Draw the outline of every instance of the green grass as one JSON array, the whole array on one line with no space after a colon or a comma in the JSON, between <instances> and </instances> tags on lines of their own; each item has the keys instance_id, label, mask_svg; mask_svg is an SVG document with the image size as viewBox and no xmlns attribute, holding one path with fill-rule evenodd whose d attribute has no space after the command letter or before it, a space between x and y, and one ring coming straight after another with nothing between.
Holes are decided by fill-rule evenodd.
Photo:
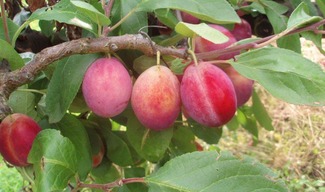
<instances>
[{"instance_id":1,"label":"green grass","mask_svg":"<svg viewBox=\"0 0 325 192\"><path fill-rule=\"evenodd\" d=\"M16 168L9 168L4 162L1 156L0 157L0 192L14 192L21 191L22 188L24 183L22 178Z\"/></svg>"}]
</instances>

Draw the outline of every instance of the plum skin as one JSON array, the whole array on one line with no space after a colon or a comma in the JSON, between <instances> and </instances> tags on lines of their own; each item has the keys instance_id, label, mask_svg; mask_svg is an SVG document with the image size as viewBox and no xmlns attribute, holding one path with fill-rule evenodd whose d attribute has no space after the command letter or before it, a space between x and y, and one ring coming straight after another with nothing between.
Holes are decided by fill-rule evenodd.
<instances>
[{"instance_id":1,"label":"plum skin","mask_svg":"<svg viewBox=\"0 0 325 192\"><path fill-rule=\"evenodd\" d=\"M250 38L252 35L252 30L250 25L246 20L242 19L241 18L241 23L237 23L235 24L233 29L230 31L236 39L238 41L248 38Z\"/></svg>"},{"instance_id":2,"label":"plum skin","mask_svg":"<svg viewBox=\"0 0 325 192\"><path fill-rule=\"evenodd\" d=\"M41 130L40 126L36 123L33 119L26 115L18 113L16 113L8 116L1 122L0 127L0 153L7 162L15 166L23 167L24 166L28 166L29 164L27 160L30 151L34 140L37 135Z\"/></svg>"},{"instance_id":3,"label":"plum skin","mask_svg":"<svg viewBox=\"0 0 325 192\"><path fill-rule=\"evenodd\" d=\"M82 85L82 90L84 98L89 108L96 114L102 117L112 117L117 115L121 113L127 106L131 96L132 86L132 81L130 76L128 72L125 68L120 61L113 57L111 58L101 58L96 60L87 70L84 77Z\"/></svg>"},{"instance_id":4,"label":"plum skin","mask_svg":"<svg viewBox=\"0 0 325 192\"><path fill-rule=\"evenodd\" d=\"M221 50L226 48L237 42L236 38L233 35L229 30L219 25L213 24L207 24L211 27L219 31L225 35L229 38L227 42L219 44L216 44L201 37L196 37L195 40L195 52L198 53L207 52L217 50ZM226 60L233 58L241 52L232 52L217 57L213 59Z\"/></svg>"},{"instance_id":5,"label":"plum skin","mask_svg":"<svg viewBox=\"0 0 325 192\"><path fill-rule=\"evenodd\" d=\"M192 64L187 67L184 73L180 88L181 96L182 103L185 110L191 118L192 118L198 123L208 127L218 127L227 123L233 117L235 113L237 108L237 104L235 90L233 85L227 74L217 67L208 62L200 62L198 65Z\"/></svg>"},{"instance_id":6,"label":"plum skin","mask_svg":"<svg viewBox=\"0 0 325 192\"><path fill-rule=\"evenodd\" d=\"M141 74L135 82L132 93L131 100L131 104L135 114L142 125L150 129L158 131L166 129L172 126L172 125L177 118L180 112L181 107L181 103L179 89L180 86L177 78L171 71L171 70L164 66L152 66Z\"/></svg>"},{"instance_id":7,"label":"plum skin","mask_svg":"<svg viewBox=\"0 0 325 192\"><path fill-rule=\"evenodd\" d=\"M228 76L231 80L234 86L236 94L237 100L237 107L239 107L245 104L250 98L252 96L253 88L254 81L243 76L236 71L232 66L227 66L229 67L222 68L222 69Z\"/></svg>"}]
</instances>

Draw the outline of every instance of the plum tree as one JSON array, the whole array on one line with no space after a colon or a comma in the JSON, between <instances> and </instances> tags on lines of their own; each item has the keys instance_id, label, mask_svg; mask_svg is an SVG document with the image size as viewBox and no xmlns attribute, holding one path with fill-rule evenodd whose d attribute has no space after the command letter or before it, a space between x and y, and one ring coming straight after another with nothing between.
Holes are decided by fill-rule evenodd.
<instances>
[{"instance_id":1,"label":"plum tree","mask_svg":"<svg viewBox=\"0 0 325 192\"><path fill-rule=\"evenodd\" d=\"M227 74L217 67L208 62L200 62L197 64L192 64L187 67L184 74L181 84L181 98L184 108L189 116L199 123L206 126L211 127L217 127L222 125L228 122L234 115L236 111L236 95L235 90L232 83Z\"/></svg>"},{"instance_id":2,"label":"plum tree","mask_svg":"<svg viewBox=\"0 0 325 192\"><path fill-rule=\"evenodd\" d=\"M132 82L130 76L128 72L125 68L120 61L115 58L102 58L97 60L88 68L83 80L82 89L83 94L86 102L90 109L96 114L103 117L112 117L117 115L123 111L127 107L129 100L131 96L132 86Z\"/></svg>"},{"instance_id":3,"label":"plum tree","mask_svg":"<svg viewBox=\"0 0 325 192\"><path fill-rule=\"evenodd\" d=\"M36 136L41 130L40 126L36 123L33 119L26 115L18 113L16 113L8 116L1 122L0 127L0 153L7 162L15 166L25 166L29 165L27 158L31 149L34 140Z\"/></svg>"},{"instance_id":4,"label":"plum tree","mask_svg":"<svg viewBox=\"0 0 325 192\"><path fill-rule=\"evenodd\" d=\"M202 37L196 37L195 40L195 52L198 53L207 52L217 50L221 50L226 48L232 45L237 42L236 38L233 35L229 30L222 26L214 24L209 24L209 26L219 31L225 35L229 38L227 42L218 44L216 44ZM216 59L225 60L233 58L234 56L239 54L238 50L237 52L228 53L217 57L218 58L213 58Z\"/></svg>"},{"instance_id":5,"label":"plum tree","mask_svg":"<svg viewBox=\"0 0 325 192\"><path fill-rule=\"evenodd\" d=\"M170 69L164 66L157 66L159 65L151 67L145 71L139 76L134 85L132 93L131 100L132 107L136 115L139 120L145 127L156 130L163 130L170 127L173 124L180 112L181 104L179 90L179 82L177 78Z\"/></svg>"}]
</instances>

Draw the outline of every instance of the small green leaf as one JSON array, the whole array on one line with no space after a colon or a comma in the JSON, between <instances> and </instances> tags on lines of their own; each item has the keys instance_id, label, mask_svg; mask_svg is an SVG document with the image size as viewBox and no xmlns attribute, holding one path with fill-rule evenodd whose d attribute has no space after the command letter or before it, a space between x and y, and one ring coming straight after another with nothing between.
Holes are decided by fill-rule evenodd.
<instances>
[{"instance_id":1,"label":"small green leaf","mask_svg":"<svg viewBox=\"0 0 325 192\"><path fill-rule=\"evenodd\" d=\"M97 167L92 169L91 174L91 175L95 180L96 183L107 183L112 182L120 178L121 178L120 172L117 169L108 159L104 158L101 164Z\"/></svg>"},{"instance_id":2,"label":"small green leaf","mask_svg":"<svg viewBox=\"0 0 325 192\"><path fill-rule=\"evenodd\" d=\"M216 44L219 44L227 42L229 38L221 32L211 27L204 23L197 24L193 24L181 22L179 22L175 27L176 32L185 36L194 38L197 35L203 37L203 38L212 42Z\"/></svg>"},{"instance_id":3,"label":"small green leaf","mask_svg":"<svg viewBox=\"0 0 325 192\"><path fill-rule=\"evenodd\" d=\"M281 15L287 12L289 8L286 6L281 4L274 1L268 0L261 0L261 3L264 5L266 9L270 9L277 13L277 14Z\"/></svg>"},{"instance_id":4,"label":"small green leaf","mask_svg":"<svg viewBox=\"0 0 325 192\"><path fill-rule=\"evenodd\" d=\"M48 87L48 90L46 98L46 110L49 117L49 123L55 123L60 121L65 114L78 92L84 75L87 69L98 56L97 54L92 54L88 55L74 55L64 59L59 62L55 70L52 78Z\"/></svg>"},{"instance_id":5,"label":"small green leaf","mask_svg":"<svg viewBox=\"0 0 325 192\"><path fill-rule=\"evenodd\" d=\"M14 113L22 113L27 115L33 118L33 119L37 119L37 113L35 110L35 104L36 106L35 100L35 96L33 93L24 91L21 91L17 90L19 91L14 91L10 96L8 102L8 104L12 109Z\"/></svg>"},{"instance_id":6,"label":"small green leaf","mask_svg":"<svg viewBox=\"0 0 325 192\"><path fill-rule=\"evenodd\" d=\"M322 14L325 15L325 2L322 0L316 0L316 2Z\"/></svg>"},{"instance_id":7,"label":"small green leaf","mask_svg":"<svg viewBox=\"0 0 325 192\"><path fill-rule=\"evenodd\" d=\"M130 34L136 34L142 27L147 26L148 26L148 22L147 13L143 12L134 12L131 17L129 17L125 20L121 24L117 29L113 31L115 35ZM112 23L113 25L120 21L123 17L132 12L141 1L142 0L118 0L120 1L115 1L114 4L112 11ZM147 28L143 28L142 31L144 32L148 32Z\"/></svg>"},{"instance_id":8,"label":"small green leaf","mask_svg":"<svg viewBox=\"0 0 325 192\"><path fill-rule=\"evenodd\" d=\"M182 75L184 71L184 70L191 62L192 61L185 60L178 58L174 59L171 63L171 67L170 68L174 74L178 75Z\"/></svg>"},{"instance_id":9,"label":"small green leaf","mask_svg":"<svg viewBox=\"0 0 325 192\"><path fill-rule=\"evenodd\" d=\"M51 129L47 129L40 132L35 139L31 150L29 154L28 161L33 164L35 172L35 182L33 186L33 191L61 191L66 188L69 181L77 172L77 166L78 162L76 150L74 146L70 140L62 136L59 131Z\"/></svg>"},{"instance_id":10,"label":"small green leaf","mask_svg":"<svg viewBox=\"0 0 325 192\"><path fill-rule=\"evenodd\" d=\"M247 116L246 119L246 123L241 125L243 126L242 127L246 130L251 134L252 134L253 138L254 144L257 144L258 140L258 131L256 119L250 116Z\"/></svg>"},{"instance_id":11,"label":"small green leaf","mask_svg":"<svg viewBox=\"0 0 325 192\"><path fill-rule=\"evenodd\" d=\"M237 158L228 152L222 152L219 154L214 151L206 151L204 152L195 152L186 154L175 158L166 163L163 167L159 169L154 173L146 177L146 180L149 186L149 192L176 192L180 191L185 192L210 192L214 191L223 192L240 192L263 191L270 191L287 192L288 190L283 181L278 179L278 177L269 169L255 160L247 157L243 158Z\"/></svg>"},{"instance_id":12,"label":"small green leaf","mask_svg":"<svg viewBox=\"0 0 325 192\"><path fill-rule=\"evenodd\" d=\"M292 13L289 18L287 28L298 28L303 26L307 24L314 23L318 21L322 20L322 18L317 16L311 16L308 14L309 10L307 5L303 2L292 12Z\"/></svg>"},{"instance_id":13,"label":"small green leaf","mask_svg":"<svg viewBox=\"0 0 325 192\"><path fill-rule=\"evenodd\" d=\"M0 54L0 60L6 59L9 63L11 70L15 70L20 68L24 66L24 62L23 60L13 47L7 42L1 39L0 40L0 45L1 49Z\"/></svg>"},{"instance_id":14,"label":"small green leaf","mask_svg":"<svg viewBox=\"0 0 325 192\"><path fill-rule=\"evenodd\" d=\"M253 104L252 106L252 110L256 119L260 125L266 129L266 130L270 131L274 130L274 128L272 124L272 120L269 115L259 97L257 93L254 90L252 97Z\"/></svg>"},{"instance_id":15,"label":"small green leaf","mask_svg":"<svg viewBox=\"0 0 325 192\"><path fill-rule=\"evenodd\" d=\"M71 3L75 6L76 6L79 11L85 14L94 22L98 24L103 26L104 25L108 25L110 24L110 20L105 15L100 12L94 7L90 4L86 2L81 1L71 0Z\"/></svg>"},{"instance_id":16,"label":"small green leaf","mask_svg":"<svg viewBox=\"0 0 325 192\"><path fill-rule=\"evenodd\" d=\"M192 130L192 131L196 136L204 141L209 144L217 144L219 141L222 135L222 131L223 131L221 127L219 128L215 127L213 128L209 127L205 127L199 124L193 120L191 119L188 120L189 125Z\"/></svg>"},{"instance_id":17,"label":"small green leaf","mask_svg":"<svg viewBox=\"0 0 325 192\"><path fill-rule=\"evenodd\" d=\"M170 146L170 150L172 154L172 156L177 156L181 155L185 153L196 151L195 140L195 136L189 127L185 126L182 126L175 128L173 136L171 142Z\"/></svg>"},{"instance_id":18,"label":"small green leaf","mask_svg":"<svg viewBox=\"0 0 325 192\"><path fill-rule=\"evenodd\" d=\"M74 144L77 154L77 158L79 159L78 164L78 173L80 177L81 180L86 180L87 176L91 169L92 164L91 151L89 139L86 131L84 126L83 125L77 118L72 115L66 114L62 119L60 122L51 125L52 127L57 129L60 130L61 134L65 137L69 138L72 143Z\"/></svg>"},{"instance_id":19,"label":"small green leaf","mask_svg":"<svg viewBox=\"0 0 325 192\"><path fill-rule=\"evenodd\" d=\"M14 35L15 33L18 29L20 27L11 20L9 18L7 21L8 31L9 37L11 41L13 37L13 33ZM5 40L6 40L4 27L2 18L0 21L0 39Z\"/></svg>"},{"instance_id":20,"label":"small green leaf","mask_svg":"<svg viewBox=\"0 0 325 192\"><path fill-rule=\"evenodd\" d=\"M325 105L325 73L318 64L314 63L311 61L296 53L289 50L278 48L271 48L263 48L244 53L236 57L236 62L231 61L231 63L238 72L250 79L257 81L273 95L287 102L295 104L301 104L315 106L320 106Z\"/></svg>"},{"instance_id":21,"label":"small green leaf","mask_svg":"<svg viewBox=\"0 0 325 192\"><path fill-rule=\"evenodd\" d=\"M155 15L158 19L161 22L165 25L171 28L171 29L175 29L174 28L179 21L176 17L173 11L174 10L168 9L158 9L156 10L155 11Z\"/></svg>"},{"instance_id":22,"label":"small green leaf","mask_svg":"<svg viewBox=\"0 0 325 192\"><path fill-rule=\"evenodd\" d=\"M187 12L196 17L202 20L208 21L214 23L224 24L229 23L239 23L240 19L236 12L226 0L206 0L202 1L186 0L179 1L171 0L163 0L165 1L157 0L147 0L141 2L138 7L138 11L143 11L150 12L155 10L164 8L171 9L181 10L182 11Z\"/></svg>"},{"instance_id":23,"label":"small green leaf","mask_svg":"<svg viewBox=\"0 0 325 192\"><path fill-rule=\"evenodd\" d=\"M173 135L173 129L171 128L161 131L156 131L145 128L138 120L133 113L133 115L129 117L127 124L127 137L130 143L140 156L147 160L152 162L156 162L160 160L164 155L170 143L171 139Z\"/></svg>"},{"instance_id":24,"label":"small green leaf","mask_svg":"<svg viewBox=\"0 0 325 192\"><path fill-rule=\"evenodd\" d=\"M317 34L311 31L305 31L307 32L302 32L301 34L304 38L313 42L314 44L323 55L325 55L325 50L323 49L322 42L322 34ZM324 28L322 27L319 29L321 30Z\"/></svg>"}]
</instances>

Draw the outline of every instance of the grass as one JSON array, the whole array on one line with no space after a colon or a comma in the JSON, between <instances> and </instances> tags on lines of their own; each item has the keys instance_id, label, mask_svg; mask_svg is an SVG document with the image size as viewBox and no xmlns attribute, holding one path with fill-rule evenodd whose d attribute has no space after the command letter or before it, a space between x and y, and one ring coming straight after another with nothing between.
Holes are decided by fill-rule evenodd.
<instances>
[{"instance_id":1,"label":"grass","mask_svg":"<svg viewBox=\"0 0 325 192\"><path fill-rule=\"evenodd\" d=\"M5 164L1 156L0 157L0 192L13 192L20 191L22 188L24 183L22 178L17 169L13 168L8 168Z\"/></svg>"}]
</instances>

